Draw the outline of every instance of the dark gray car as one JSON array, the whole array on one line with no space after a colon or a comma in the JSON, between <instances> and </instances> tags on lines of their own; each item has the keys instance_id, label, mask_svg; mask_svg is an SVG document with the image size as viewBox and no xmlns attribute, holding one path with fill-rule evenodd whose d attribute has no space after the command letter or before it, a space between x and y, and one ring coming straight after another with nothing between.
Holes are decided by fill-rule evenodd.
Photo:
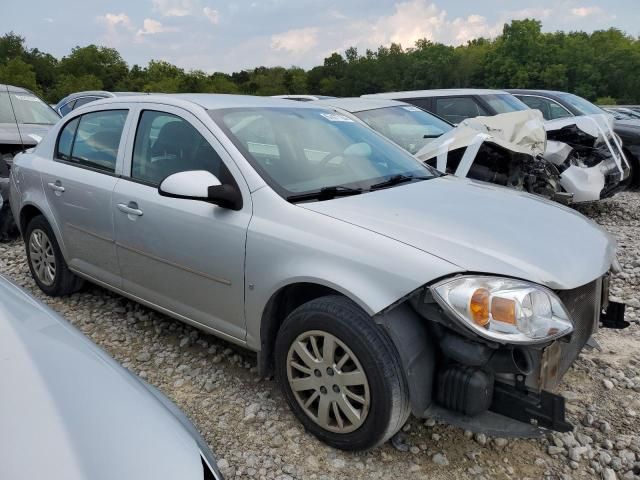
<instances>
[{"instance_id":1,"label":"dark gray car","mask_svg":"<svg viewBox=\"0 0 640 480\"><path fill-rule=\"evenodd\" d=\"M35 146L45 135L51 126L58 121L59 115L47 104L31 91L24 88L8 85L0 84L0 195L4 200L4 205L0 210L0 241L9 239L17 233L8 202L9 197L8 193L9 175L13 157L22 150Z\"/></svg>"}]
</instances>

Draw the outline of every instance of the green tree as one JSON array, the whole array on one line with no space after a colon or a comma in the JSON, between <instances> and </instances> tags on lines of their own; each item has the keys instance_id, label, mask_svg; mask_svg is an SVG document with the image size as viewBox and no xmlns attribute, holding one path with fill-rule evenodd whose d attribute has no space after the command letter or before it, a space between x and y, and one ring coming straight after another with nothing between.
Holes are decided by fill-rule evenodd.
<instances>
[{"instance_id":1,"label":"green tree","mask_svg":"<svg viewBox=\"0 0 640 480\"><path fill-rule=\"evenodd\" d=\"M0 64L4 64L15 58L22 57L25 52L25 48L24 45L25 41L24 37L17 35L12 31L0 37Z\"/></svg>"},{"instance_id":2,"label":"green tree","mask_svg":"<svg viewBox=\"0 0 640 480\"><path fill-rule=\"evenodd\" d=\"M0 65L0 83L3 83L27 88L36 92L41 93L38 85L36 81L36 76L32 66L28 64L18 57L9 60L5 65Z\"/></svg>"},{"instance_id":3,"label":"green tree","mask_svg":"<svg viewBox=\"0 0 640 480\"><path fill-rule=\"evenodd\" d=\"M89 74L85 75L77 76L67 74L63 74L58 76L58 77L52 92L54 98L59 100L71 93L82 91L95 90L103 90L103 84L101 80L94 75Z\"/></svg>"},{"instance_id":4,"label":"green tree","mask_svg":"<svg viewBox=\"0 0 640 480\"><path fill-rule=\"evenodd\" d=\"M92 75L100 79L104 89L111 90L128 75L128 67L126 63L122 58L116 49L93 45L84 47L75 47L69 56L63 58L59 64L59 70L60 74L72 75L81 77L82 76Z\"/></svg>"}]
</instances>

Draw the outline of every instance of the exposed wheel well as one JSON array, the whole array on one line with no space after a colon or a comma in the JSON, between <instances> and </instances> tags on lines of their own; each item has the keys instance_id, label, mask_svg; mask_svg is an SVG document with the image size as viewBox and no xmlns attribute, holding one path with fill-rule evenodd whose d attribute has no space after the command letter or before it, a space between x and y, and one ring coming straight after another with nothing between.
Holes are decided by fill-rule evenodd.
<instances>
[{"instance_id":1,"label":"exposed wheel well","mask_svg":"<svg viewBox=\"0 0 640 480\"><path fill-rule=\"evenodd\" d=\"M38 215L41 215L42 213L38 208L32 205L27 205L21 210L20 215L19 224L21 233L24 234L24 232L31 219Z\"/></svg>"},{"instance_id":2,"label":"exposed wheel well","mask_svg":"<svg viewBox=\"0 0 640 480\"><path fill-rule=\"evenodd\" d=\"M310 283L296 283L284 287L279 290L272 296L264 310L261 321L261 349L258 355L258 366L260 375L265 376L273 372L273 351L277 335L280 328L286 317L294 310L301 305L316 298L328 295L343 295L332 288L318 284Z\"/></svg>"}]
</instances>

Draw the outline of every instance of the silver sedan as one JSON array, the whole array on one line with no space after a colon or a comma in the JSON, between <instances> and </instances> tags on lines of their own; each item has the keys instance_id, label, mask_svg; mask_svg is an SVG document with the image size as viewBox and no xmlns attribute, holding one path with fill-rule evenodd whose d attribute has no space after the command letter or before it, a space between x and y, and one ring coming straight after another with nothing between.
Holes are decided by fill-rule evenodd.
<instances>
[{"instance_id":1,"label":"silver sedan","mask_svg":"<svg viewBox=\"0 0 640 480\"><path fill-rule=\"evenodd\" d=\"M530 435L543 428L567 431L562 398L552 393L599 323L607 298L607 278L615 259L615 243L605 232L579 214L526 194L438 173L365 125L335 111L308 103L266 98L220 95L154 95L97 101L72 112L31 152L17 156L12 174L11 204L24 238L31 271L40 289L51 295L67 295L90 281L257 352L261 375L274 372L294 413L308 430L335 448L366 449L382 443L401 428L409 414L435 416L476 431Z\"/></svg>"}]
</instances>

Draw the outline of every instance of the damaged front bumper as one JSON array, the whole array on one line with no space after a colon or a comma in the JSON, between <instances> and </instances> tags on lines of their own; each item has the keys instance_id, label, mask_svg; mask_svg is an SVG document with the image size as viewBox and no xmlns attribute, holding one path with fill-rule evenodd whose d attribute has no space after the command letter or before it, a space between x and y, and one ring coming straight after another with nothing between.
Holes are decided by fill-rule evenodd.
<instances>
[{"instance_id":1,"label":"damaged front bumper","mask_svg":"<svg viewBox=\"0 0 640 480\"><path fill-rule=\"evenodd\" d=\"M603 115L589 115L545 122L548 141L545 157L550 163L554 164L560 173L560 185L568 192L573 192L573 202L588 202L610 197L625 189L630 173L630 167L622 148L622 144L614 132L609 120Z\"/></svg>"},{"instance_id":2,"label":"damaged front bumper","mask_svg":"<svg viewBox=\"0 0 640 480\"><path fill-rule=\"evenodd\" d=\"M469 334L465 329L458 328L455 321L431 298L428 289L415 294L409 300L411 307L403 306L389 312L377 320L386 327L393 341L398 346L408 380L413 414L421 418L431 417L470 431L505 437L537 437L549 430L564 432L572 430L572 425L565 419L565 399L556 392L563 377L598 327L623 328L629 324L624 321L624 305L608 301L608 275L576 289L556 292L572 316L574 327L572 333L543 344L523 345L497 344ZM420 321L411 321L409 308L420 316Z\"/></svg>"}]
</instances>

